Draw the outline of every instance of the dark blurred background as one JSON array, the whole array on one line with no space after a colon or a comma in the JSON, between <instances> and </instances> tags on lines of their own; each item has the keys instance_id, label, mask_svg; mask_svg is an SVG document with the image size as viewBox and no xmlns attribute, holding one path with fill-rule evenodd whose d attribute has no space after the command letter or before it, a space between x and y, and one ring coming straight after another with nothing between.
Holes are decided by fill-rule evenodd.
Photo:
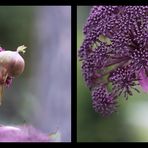
<instances>
[{"instance_id":1,"label":"dark blurred background","mask_svg":"<svg viewBox=\"0 0 148 148\"><path fill-rule=\"evenodd\" d=\"M14 79L12 84L9 88L5 88L3 98L3 103L0 109L0 124L7 124L11 125L16 124L24 124L22 123L31 124L46 133L56 132L58 128L61 133L62 141L71 141L71 88L70 90L71 82L71 66L70 68L71 54L71 6L4 6L0 6L0 45L7 50L16 50L17 46L23 45L27 46L26 52L23 56L25 60L26 67L24 73L18 77Z\"/></svg>"},{"instance_id":2,"label":"dark blurred background","mask_svg":"<svg viewBox=\"0 0 148 148\"><path fill-rule=\"evenodd\" d=\"M139 87L141 93L133 92L134 95L130 97L127 101L123 97L119 97L119 103L118 112L113 114L109 117L100 117L92 108L90 92L89 91L85 84L81 71L81 63L77 58L77 140L80 142L147 142L148 140L148 94L144 93L143 92ZM80 46L84 37L82 31L84 25L89 14L89 12L91 8L91 6L78 6L77 9L77 48L78 50Z\"/></svg>"}]
</instances>

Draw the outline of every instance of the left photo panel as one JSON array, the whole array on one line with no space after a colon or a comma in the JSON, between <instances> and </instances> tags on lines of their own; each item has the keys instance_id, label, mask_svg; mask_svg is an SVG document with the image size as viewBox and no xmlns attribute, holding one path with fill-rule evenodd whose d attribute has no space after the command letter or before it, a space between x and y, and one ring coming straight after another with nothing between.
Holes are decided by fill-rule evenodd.
<instances>
[{"instance_id":1,"label":"left photo panel","mask_svg":"<svg viewBox=\"0 0 148 148\"><path fill-rule=\"evenodd\" d=\"M0 6L0 50L0 142L71 142L71 6Z\"/></svg>"}]
</instances>

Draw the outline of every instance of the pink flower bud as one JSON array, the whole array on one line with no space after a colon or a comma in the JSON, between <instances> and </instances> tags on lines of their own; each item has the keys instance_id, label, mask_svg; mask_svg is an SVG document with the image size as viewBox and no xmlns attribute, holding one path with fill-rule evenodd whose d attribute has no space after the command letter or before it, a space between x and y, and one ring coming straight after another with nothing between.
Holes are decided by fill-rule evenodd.
<instances>
[{"instance_id":1,"label":"pink flower bud","mask_svg":"<svg viewBox=\"0 0 148 148\"><path fill-rule=\"evenodd\" d=\"M26 53L25 52L26 47L23 45L21 46L19 46L16 51L6 51L2 48L0 46L0 106L2 102L2 98L4 87L5 86L9 87L9 86L11 83L13 78L21 74L24 70L25 64L24 60L19 53L20 52Z\"/></svg>"},{"instance_id":2,"label":"pink flower bud","mask_svg":"<svg viewBox=\"0 0 148 148\"><path fill-rule=\"evenodd\" d=\"M7 70L7 74L10 76L14 77L20 75L24 70L25 64L24 60L17 51L3 51L1 52L0 53L0 65L6 69Z\"/></svg>"}]
</instances>

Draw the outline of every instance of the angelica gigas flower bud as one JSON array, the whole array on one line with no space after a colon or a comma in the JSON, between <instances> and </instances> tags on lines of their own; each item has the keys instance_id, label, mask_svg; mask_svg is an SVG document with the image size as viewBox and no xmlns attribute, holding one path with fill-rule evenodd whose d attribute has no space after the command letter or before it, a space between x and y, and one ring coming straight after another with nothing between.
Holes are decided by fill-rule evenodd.
<instances>
[{"instance_id":1,"label":"angelica gigas flower bud","mask_svg":"<svg viewBox=\"0 0 148 148\"><path fill-rule=\"evenodd\" d=\"M0 105L2 101L2 96L4 88L4 86L9 86L11 83L13 78L21 74L24 70L25 64L24 60L20 54L18 53L21 52L25 53L25 51L26 47L23 45L21 46L19 46L16 51L11 51L7 50L7 51L0 47Z\"/></svg>"},{"instance_id":2,"label":"angelica gigas flower bud","mask_svg":"<svg viewBox=\"0 0 148 148\"><path fill-rule=\"evenodd\" d=\"M6 72L8 75L9 76L15 77L21 74L24 70L25 64L24 60L19 53L20 51L24 52L25 47L26 48L25 46L21 46L17 48L20 49L16 51L4 51L0 52L0 65L6 69ZM21 49L19 48L24 49L22 50L20 50Z\"/></svg>"}]
</instances>

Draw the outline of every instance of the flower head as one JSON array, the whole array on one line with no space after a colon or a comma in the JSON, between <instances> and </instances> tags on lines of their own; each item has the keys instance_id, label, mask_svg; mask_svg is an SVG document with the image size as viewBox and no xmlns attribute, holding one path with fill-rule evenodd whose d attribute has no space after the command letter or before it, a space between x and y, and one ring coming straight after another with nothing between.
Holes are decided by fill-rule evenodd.
<instances>
[{"instance_id":1,"label":"flower head","mask_svg":"<svg viewBox=\"0 0 148 148\"><path fill-rule=\"evenodd\" d=\"M132 72L128 64L127 66L123 67L119 67L114 70L115 71L110 72L109 79L109 80L112 84L113 88L113 91L117 92L115 93L119 95L122 93L124 93L124 96L127 100L128 95L132 95L132 93L131 89L135 89L138 93L139 91L133 86L139 85L135 82L139 79L136 76L136 74Z\"/></svg>"},{"instance_id":2,"label":"flower head","mask_svg":"<svg viewBox=\"0 0 148 148\"><path fill-rule=\"evenodd\" d=\"M102 85L99 86L94 88L92 92L92 104L95 111L101 113L104 117L105 115L109 115L113 112L116 111L116 106L117 108L115 96L112 94L108 92L106 87Z\"/></svg>"},{"instance_id":3,"label":"flower head","mask_svg":"<svg viewBox=\"0 0 148 148\"><path fill-rule=\"evenodd\" d=\"M103 85L107 86L111 86L109 93L113 94L111 98L114 100L120 95L124 94L124 97L127 99L129 95L132 95L132 91L133 89L139 92L139 91L135 86L140 84L146 88L145 82L143 82L148 75L148 6L94 6L91 10L88 18L83 30L85 38L80 48L79 53L80 60L82 61L82 72L87 85L92 92L92 97L95 101L94 89L96 93L98 90L97 100L101 100L101 96L99 94L99 88ZM101 106L102 102L98 101L97 106ZM102 114L104 114L99 107L98 111ZM111 106L106 104L105 106Z\"/></svg>"}]
</instances>

